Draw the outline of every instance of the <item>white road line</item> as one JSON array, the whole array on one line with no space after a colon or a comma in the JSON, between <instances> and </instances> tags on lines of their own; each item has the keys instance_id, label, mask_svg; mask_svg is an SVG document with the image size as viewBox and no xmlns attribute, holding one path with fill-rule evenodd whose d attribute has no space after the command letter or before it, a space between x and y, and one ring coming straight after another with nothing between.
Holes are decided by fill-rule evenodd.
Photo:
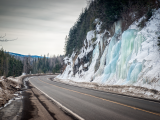
<instances>
[{"instance_id":1,"label":"white road line","mask_svg":"<svg viewBox=\"0 0 160 120\"><path fill-rule=\"evenodd\" d=\"M81 117L69 109L67 108L57 101L44 92L42 91L37 87L29 80L30 83L36 88L44 94L49 98L52 100L53 100L54 104L55 102L57 106L58 106L67 112L71 114L79 120L85 120L85 119Z\"/></svg>"}]
</instances>

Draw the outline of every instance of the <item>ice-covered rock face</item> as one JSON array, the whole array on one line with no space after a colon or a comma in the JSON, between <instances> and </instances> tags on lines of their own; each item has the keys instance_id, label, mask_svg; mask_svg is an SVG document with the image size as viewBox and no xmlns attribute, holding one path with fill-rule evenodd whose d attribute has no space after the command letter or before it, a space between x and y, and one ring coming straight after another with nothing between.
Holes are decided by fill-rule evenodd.
<instances>
[{"instance_id":1,"label":"ice-covered rock face","mask_svg":"<svg viewBox=\"0 0 160 120\"><path fill-rule=\"evenodd\" d=\"M75 64L79 63L78 62L78 58L80 59L84 58L87 54L93 50L92 56L92 60L90 64L86 62L84 65L80 65L78 69L82 71L74 76L71 76L72 70L73 64L72 66L73 61L69 57L71 64L67 66L65 72L58 78L65 79L71 79L75 81L94 82L101 84L120 85L136 85L141 86L148 87L160 90L160 53L159 48L157 45L158 37L160 37L160 8L153 13L153 15L144 28L140 30L137 26L143 18L138 21L134 22L127 30L122 33L121 28L121 21L115 23L115 32L113 36L109 38L104 38L105 33L106 35L107 29L103 33L99 33L101 28L102 22L100 22L99 19L94 20L97 24L95 30L89 31L84 41L84 45L81 51L76 60ZM95 73L95 68L96 62L100 57L100 64L98 69ZM86 63L89 70L83 72L83 67L86 67ZM110 43L108 45L104 44L104 41L108 41ZM92 41L94 37L95 41ZM105 49L102 48L105 46Z\"/></svg>"}]
</instances>

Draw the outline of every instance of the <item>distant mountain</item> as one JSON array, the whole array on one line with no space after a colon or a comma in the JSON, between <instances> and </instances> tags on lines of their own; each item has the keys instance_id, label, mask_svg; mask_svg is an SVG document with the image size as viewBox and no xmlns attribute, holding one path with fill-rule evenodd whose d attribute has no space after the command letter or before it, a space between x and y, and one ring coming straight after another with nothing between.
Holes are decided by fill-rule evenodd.
<instances>
[{"instance_id":1,"label":"distant mountain","mask_svg":"<svg viewBox=\"0 0 160 120\"><path fill-rule=\"evenodd\" d=\"M24 55L16 53L8 52L9 54L14 56L17 57L25 57L38 58L44 58L42 56L32 55Z\"/></svg>"}]
</instances>

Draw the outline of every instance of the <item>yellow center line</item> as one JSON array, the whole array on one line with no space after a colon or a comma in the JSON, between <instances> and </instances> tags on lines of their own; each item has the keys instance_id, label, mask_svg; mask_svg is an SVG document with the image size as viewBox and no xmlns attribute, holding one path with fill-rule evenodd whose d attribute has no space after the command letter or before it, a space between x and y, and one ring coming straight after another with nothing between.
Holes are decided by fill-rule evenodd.
<instances>
[{"instance_id":1,"label":"yellow center line","mask_svg":"<svg viewBox=\"0 0 160 120\"><path fill-rule=\"evenodd\" d=\"M123 106L134 109L135 110L137 110L145 112L156 115L160 116L160 113L153 112L149 111L139 108L131 106L121 103L113 101L106 99L94 96L89 94L83 93L76 91L65 88L54 85L43 81L38 78L39 80L47 84L60 88L65 90L70 91L84 95L88 96L99 99L109 102Z\"/></svg>"}]
</instances>

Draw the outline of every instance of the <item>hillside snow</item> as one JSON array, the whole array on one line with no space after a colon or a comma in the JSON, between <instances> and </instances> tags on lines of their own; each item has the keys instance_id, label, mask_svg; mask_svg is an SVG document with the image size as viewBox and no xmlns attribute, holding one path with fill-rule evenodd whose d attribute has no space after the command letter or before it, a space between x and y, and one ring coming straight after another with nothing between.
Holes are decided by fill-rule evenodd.
<instances>
[{"instance_id":1,"label":"hillside snow","mask_svg":"<svg viewBox=\"0 0 160 120\"><path fill-rule=\"evenodd\" d=\"M144 17L133 23L127 30L122 33L121 29L121 21L115 22L115 31L113 36L110 36L110 32L106 30L102 33L100 33L102 22L97 19L95 21L96 25L96 29L88 32L85 40L84 41L84 45L81 49L80 54L77 55L75 50L70 57L65 57L64 60L66 67L64 72L56 78L63 79L63 81L67 81L71 80L77 82L89 82L96 83L102 85L126 85L146 87L146 88L158 90L160 91L160 55L159 46L157 45L158 37L160 37L160 9L153 11L153 16L150 18L145 27L141 29L137 26L144 18ZM92 51L92 56L91 61L84 62L84 58L87 59L87 55L91 53ZM109 37L106 37L106 33ZM83 58L83 63L82 61Z\"/></svg>"}]
</instances>

